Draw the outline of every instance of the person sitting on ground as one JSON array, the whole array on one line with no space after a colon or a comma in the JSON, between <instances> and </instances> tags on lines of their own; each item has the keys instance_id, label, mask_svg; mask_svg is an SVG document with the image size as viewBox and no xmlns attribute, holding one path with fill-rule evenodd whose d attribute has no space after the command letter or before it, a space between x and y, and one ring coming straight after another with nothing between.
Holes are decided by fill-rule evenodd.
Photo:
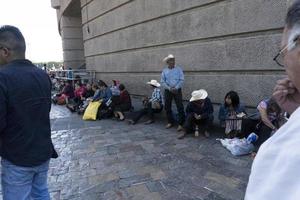
<instances>
[{"instance_id":1,"label":"person sitting on ground","mask_svg":"<svg viewBox=\"0 0 300 200\"><path fill-rule=\"evenodd\" d=\"M162 111L163 107L162 100L162 96L160 90L160 83L157 82L157 80L151 80L151 81L146 83L152 87L153 90L152 95L150 99L147 98L143 100L143 105L145 106L142 110L138 111L133 119L129 120L129 123L132 124L136 124L141 117L145 115L148 115L149 119L145 124L150 124L154 122L154 113L159 113Z\"/></svg>"},{"instance_id":2,"label":"person sitting on ground","mask_svg":"<svg viewBox=\"0 0 300 200\"><path fill-rule=\"evenodd\" d=\"M110 88L112 93L112 96L120 96L120 92L119 85L118 81L114 80L112 80L112 84Z\"/></svg>"},{"instance_id":3,"label":"person sitting on ground","mask_svg":"<svg viewBox=\"0 0 300 200\"><path fill-rule=\"evenodd\" d=\"M82 98L82 100L86 100L88 98L93 97L95 92L94 91L91 84L89 83L87 83L86 86L86 90L85 94Z\"/></svg>"},{"instance_id":4,"label":"person sitting on ground","mask_svg":"<svg viewBox=\"0 0 300 200\"><path fill-rule=\"evenodd\" d=\"M64 105L64 104L68 103L68 100L74 98L75 94L74 95L74 90L72 85L72 81L70 80L69 80L65 82L65 85L61 93L57 94L56 97L53 98L53 101L56 105L56 103L60 105Z\"/></svg>"},{"instance_id":5,"label":"person sitting on ground","mask_svg":"<svg viewBox=\"0 0 300 200\"><path fill-rule=\"evenodd\" d=\"M241 137L246 137L253 132L257 134L258 135L258 139L254 144L256 148L255 152L258 152L257 151L261 145L262 144L279 128L279 122L281 119L281 110L279 106L273 98L265 100L262 100L257 107L258 112L255 115L243 120L242 124Z\"/></svg>"},{"instance_id":6,"label":"person sitting on ground","mask_svg":"<svg viewBox=\"0 0 300 200\"><path fill-rule=\"evenodd\" d=\"M122 121L125 119L123 112L128 111L131 109L132 105L130 95L128 91L126 90L124 85L122 84L120 84L119 87L120 93L120 97L118 102L116 104L113 100L113 108L115 117Z\"/></svg>"},{"instance_id":7,"label":"person sitting on ground","mask_svg":"<svg viewBox=\"0 0 300 200\"><path fill-rule=\"evenodd\" d=\"M99 88L97 83L93 83L90 90L89 87L91 86L87 86L87 90L86 95L87 96L83 97L83 101L82 105L80 105L78 110L77 113L79 114L83 114L85 110L89 104L89 102L91 102L96 95L97 94L99 93Z\"/></svg>"},{"instance_id":8,"label":"person sitting on ground","mask_svg":"<svg viewBox=\"0 0 300 200\"><path fill-rule=\"evenodd\" d=\"M221 105L219 111L219 116L218 116L220 123L221 127L225 128L225 133L228 137L232 138L233 137L238 133L240 132L241 128L242 116L243 118L246 114L245 107L240 102L240 100L237 92L233 91L229 91L225 96L224 100L224 104Z\"/></svg>"},{"instance_id":9,"label":"person sitting on ground","mask_svg":"<svg viewBox=\"0 0 300 200\"><path fill-rule=\"evenodd\" d=\"M182 134L178 136L178 139L183 139L186 135L194 130L195 136L196 137L200 136L199 135L199 130L202 129L204 133L205 137L209 137L210 135L208 131L212 123L213 119L213 107L211 101L208 97L208 94L206 90L202 89L200 89L192 92L192 96L186 108L186 113L187 117L185 121L184 128L184 130Z\"/></svg>"},{"instance_id":10,"label":"person sitting on ground","mask_svg":"<svg viewBox=\"0 0 300 200\"><path fill-rule=\"evenodd\" d=\"M96 91L94 96L92 100L95 101L102 100L102 104L105 103L106 103L111 99L112 95L112 93L110 89L104 81L100 80L99 80L98 84L99 88L100 89Z\"/></svg>"},{"instance_id":11,"label":"person sitting on ground","mask_svg":"<svg viewBox=\"0 0 300 200\"><path fill-rule=\"evenodd\" d=\"M85 96L86 91L86 87L80 82L79 82L75 84L75 92L74 90L75 97L71 100L70 100L66 106L71 112L76 112L74 111L78 110L79 106L82 105L83 101L83 97Z\"/></svg>"},{"instance_id":12,"label":"person sitting on ground","mask_svg":"<svg viewBox=\"0 0 300 200\"><path fill-rule=\"evenodd\" d=\"M101 104L99 108L98 109L97 119L101 119L108 118L112 117L113 113L112 108L112 93L110 89L106 84L104 81L100 80L98 83L99 87L99 89L95 94L92 100L93 101L101 101Z\"/></svg>"}]
</instances>

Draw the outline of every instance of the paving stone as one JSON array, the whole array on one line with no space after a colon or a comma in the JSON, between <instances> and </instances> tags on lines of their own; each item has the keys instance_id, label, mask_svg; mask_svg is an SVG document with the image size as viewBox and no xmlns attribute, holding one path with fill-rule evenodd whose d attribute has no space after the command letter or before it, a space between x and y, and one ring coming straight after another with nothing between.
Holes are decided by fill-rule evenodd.
<instances>
[{"instance_id":1,"label":"paving stone","mask_svg":"<svg viewBox=\"0 0 300 200\"><path fill-rule=\"evenodd\" d=\"M66 199L81 200L149 200L236 200L243 199L252 162L249 156L241 157L234 157L215 140L221 134L212 132L211 138L207 139L203 137L196 138L190 137L180 141L176 139L177 133L175 129L164 129L164 124L159 122L146 126L141 123L135 126L130 126L124 123L113 120L83 121L80 116L71 113L63 106L53 106L51 112L52 139L60 157L56 159L51 160L49 172L49 189L52 199L56 200Z\"/></svg>"},{"instance_id":2,"label":"paving stone","mask_svg":"<svg viewBox=\"0 0 300 200\"><path fill-rule=\"evenodd\" d=\"M161 182L159 181L149 181L151 182L147 182L146 185L149 191L152 192L161 192L165 190L165 188L163 187Z\"/></svg>"}]
</instances>

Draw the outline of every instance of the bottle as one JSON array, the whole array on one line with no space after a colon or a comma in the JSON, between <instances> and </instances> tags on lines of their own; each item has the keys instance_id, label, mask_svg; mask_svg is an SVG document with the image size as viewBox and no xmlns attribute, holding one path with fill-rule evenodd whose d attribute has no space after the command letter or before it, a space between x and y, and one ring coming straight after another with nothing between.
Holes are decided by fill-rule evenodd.
<instances>
[{"instance_id":1,"label":"bottle","mask_svg":"<svg viewBox=\"0 0 300 200\"><path fill-rule=\"evenodd\" d=\"M253 142L257 141L258 137L258 135L256 135L253 131L247 138L248 143L255 143Z\"/></svg>"}]
</instances>

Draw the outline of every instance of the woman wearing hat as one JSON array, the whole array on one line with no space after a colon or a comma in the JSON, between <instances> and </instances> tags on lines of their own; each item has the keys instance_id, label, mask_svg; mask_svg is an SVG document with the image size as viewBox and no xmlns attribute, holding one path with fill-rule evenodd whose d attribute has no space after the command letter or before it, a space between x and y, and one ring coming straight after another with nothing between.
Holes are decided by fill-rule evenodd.
<instances>
[{"instance_id":1,"label":"woman wearing hat","mask_svg":"<svg viewBox=\"0 0 300 200\"><path fill-rule=\"evenodd\" d=\"M141 110L137 112L135 117L128 122L131 124L136 124L141 117L145 115L148 115L149 119L145 124L150 124L154 122L154 113L159 113L162 111L163 107L162 102L162 98L160 90L160 83L155 80L151 80L150 82L147 82L153 89L152 95L150 99L147 99L143 100L143 103L145 107Z\"/></svg>"},{"instance_id":2,"label":"woman wearing hat","mask_svg":"<svg viewBox=\"0 0 300 200\"><path fill-rule=\"evenodd\" d=\"M208 94L205 89L201 89L192 92L192 96L186 108L186 112L187 116L186 120L184 124L184 133L179 136L178 139L182 139L187 135L185 134L192 132L194 129L195 136L198 137L200 128L204 131L204 135L209 138L209 134L208 129L212 122L213 118L213 107L211 102L209 98L208 99Z\"/></svg>"}]
</instances>

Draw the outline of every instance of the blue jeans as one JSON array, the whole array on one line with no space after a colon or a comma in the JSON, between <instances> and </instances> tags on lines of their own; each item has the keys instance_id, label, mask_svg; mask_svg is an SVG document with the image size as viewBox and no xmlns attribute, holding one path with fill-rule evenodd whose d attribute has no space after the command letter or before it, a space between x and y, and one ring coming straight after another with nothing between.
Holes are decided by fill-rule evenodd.
<instances>
[{"instance_id":1,"label":"blue jeans","mask_svg":"<svg viewBox=\"0 0 300 200\"><path fill-rule=\"evenodd\" d=\"M2 188L3 200L28 200L32 199L39 200L50 200L47 183L47 174L49 167L49 160L42 164L38 166L32 167L25 167L17 166L6 160L2 158L1 162L2 168Z\"/></svg>"}]
</instances>

